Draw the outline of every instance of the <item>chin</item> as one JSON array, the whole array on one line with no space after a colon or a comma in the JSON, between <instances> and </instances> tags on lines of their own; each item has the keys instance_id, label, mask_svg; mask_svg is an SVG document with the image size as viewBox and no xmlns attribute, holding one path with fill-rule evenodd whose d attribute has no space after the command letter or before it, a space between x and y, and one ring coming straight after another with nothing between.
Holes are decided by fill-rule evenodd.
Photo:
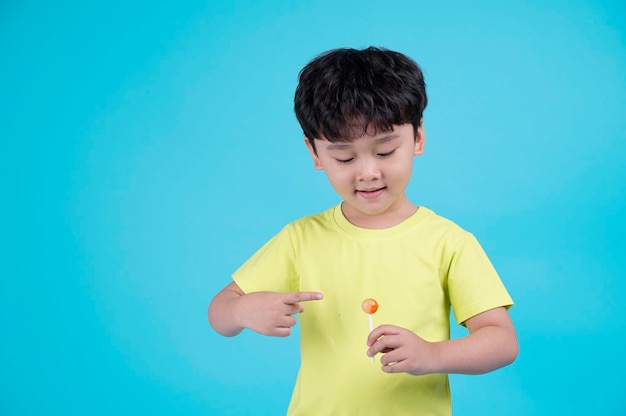
<instances>
[{"instance_id":1,"label":"chin","mask_svg":"<svg viewBox=\"0 0 626 416\"><path fill-rule=\"evenodd\" d=\"M384 206L386 207L371 207L355 206L356 209L363 214L370 216L375 216L383 214L387 212L389 208L390 207Z\"/></svg>"}]
</instances>

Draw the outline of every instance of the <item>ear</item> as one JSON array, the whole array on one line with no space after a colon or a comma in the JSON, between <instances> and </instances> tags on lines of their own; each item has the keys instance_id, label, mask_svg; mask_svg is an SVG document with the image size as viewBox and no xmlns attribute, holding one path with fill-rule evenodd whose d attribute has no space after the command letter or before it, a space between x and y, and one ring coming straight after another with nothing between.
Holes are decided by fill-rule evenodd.
<instances>
[{"instance_id":1,"label":"ear","mask_svg":"<svg viewBox=\"0 0 626 416\"><path fill-rule=\"evenodd\" d=\"M323 170L320 160L316 152L311 143L311 139L304 137L304 141L307 148L309 152L314 164L314 168L317 170Z\"/></svg>"},{"instance_id":2,"label":"ear","mask_svg":"<svg viewBox=\"0 0 626 416\"><path fill-rule=\"evenodd\" d=\"M417 130L415 141L414 155L422 155L424 151L424 149L426 138L423 126L423 117L420 121L420 124Z\"/></svg>"}]
</instances>

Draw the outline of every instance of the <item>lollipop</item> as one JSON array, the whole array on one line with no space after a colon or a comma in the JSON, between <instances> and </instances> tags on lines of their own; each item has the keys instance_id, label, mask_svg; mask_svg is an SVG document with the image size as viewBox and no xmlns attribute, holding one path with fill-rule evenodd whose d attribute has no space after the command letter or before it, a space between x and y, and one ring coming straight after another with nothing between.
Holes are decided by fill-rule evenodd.
<instances>
[{"instance_id":1,"label":"lollipop","mask_svg":"<svg viewBox=\"0 0 626 416\"><path fill-rule=\"evenodd\" d=\"M367 298L362 302L361 307L363 311L367 314L368 314L369 320L369 329L371 333L373 329L373 320L372 316L377 310L379 305L378 304L376 300L372 298ZM374 361L374 357L372 357L372 361Z\"/></svg>"}]
</instances>

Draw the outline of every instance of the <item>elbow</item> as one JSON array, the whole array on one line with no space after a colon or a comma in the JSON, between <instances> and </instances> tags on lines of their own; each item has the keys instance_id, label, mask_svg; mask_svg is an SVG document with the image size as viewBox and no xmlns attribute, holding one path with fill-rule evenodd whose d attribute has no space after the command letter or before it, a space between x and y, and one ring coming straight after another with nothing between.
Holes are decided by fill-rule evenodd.
<instances>
[{"instance_id":1,"label":"elbow","mask_svg":"<svg viewBox=\"0 0 626 416\"><path fill-rule=\"evenodd\" d=\"M220 335L227 337L232 337L239 334L242 329L234 328L229 327L223 323L222 314L219 307L216 307L215 298L208 306L207 314L208 322L212 329Z\"/></svg>"},{"instance_id":2,"label":"elbow","mask_svg":"<svg viewBox=\"0 0 626 416\"><path fill-rule=\"evenodd\" d=\"M219 318L214 303L214 299L209 305L207 310L207 314L208 322L212 329L218 333L218 334L226 336L222 328L221 327Z\"/></svg>"},{"instance_id":3,"label":"elbow","mask_svg":"<svg viewBox=\"0 0 626 416\"><path fill-rule=\"evenodd\" d=\"M208 322L212 329L219 333L218 327L215 320L214 313L212 306L213 302L211 302L208 307L207 312L207 318Z\"/></svg>"},{"instance_id":4,"label":"elbow","mask_svg":"<svg viewBox=\"0 0 626 416\"><path fill-rule=\"evenodd\" d=\"M519 343L516 337L514 343L511 353L511 359L510 363L512 363L516 360L519 355Z\"/></svg>"},{"instance_id":5,"label":"elbow","mask_svg":"<svg viewBox=\"0 0 626 416\"><path fill-rule=\"evenodd\" d=\"M519 354L519 342L514 332L510 338L510 339L505 348L503 348L503 362L502 366L506 366L512 364L517 358Z\"/></svg>"}]
</instances>

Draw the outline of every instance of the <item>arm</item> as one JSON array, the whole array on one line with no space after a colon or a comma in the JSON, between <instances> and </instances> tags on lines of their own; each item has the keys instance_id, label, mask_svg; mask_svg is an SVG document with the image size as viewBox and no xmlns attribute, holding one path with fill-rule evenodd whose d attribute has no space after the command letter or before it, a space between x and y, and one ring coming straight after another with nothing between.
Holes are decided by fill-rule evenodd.
<instances>
[{"instance_id":1,"label":"arm","mask_svg":"<svg viewBox=\"0 0 626 416\"><path fill-rule=\"evenodd\" d=\"M467 320L465 324L469 331L469 335L459 339L432 343L424 340L409 330L390 325L383 325L372 331L367 340L368 349L367 354L372 357L377 353L383 353L381 360L383 371L390 373L405 372L415 375L439 373L479 374L489 372L512 363L518 355L518 343L514 327L506 309L499 307L479 314Z\"/></svg>"},{"instance_id":2,"label":"arm","mask_svg":"<svg viewBox=\"0 0 626 416\"><path fill-rule=\"evenodd\" d=\"M295 325L297 321L293 315L305 311L300 302L322 299L322 294L317 292L291 292L287 293L267 292L253 292L245 294L236 283L232 282L215 296L209 306L208 317L210 325L220 334L226 336L233 336L239 334L245 327L264 335L285 337L291 334L291 327Z\"/></svg>"}]
</instances>

